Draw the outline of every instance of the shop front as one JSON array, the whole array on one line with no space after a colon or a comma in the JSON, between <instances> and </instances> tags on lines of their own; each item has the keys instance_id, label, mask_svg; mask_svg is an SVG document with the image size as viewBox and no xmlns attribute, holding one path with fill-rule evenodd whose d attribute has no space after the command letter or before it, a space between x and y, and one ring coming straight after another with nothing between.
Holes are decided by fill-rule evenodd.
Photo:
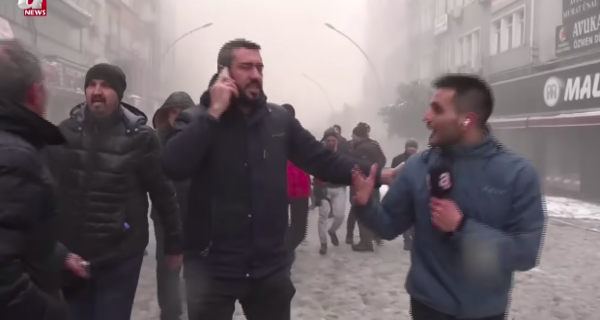
<instances>
[{"instance_id":1,"label":"shop front","mask_svg":"<svg viewBox=\"0 0 600 320\"><path fill-rule=\"evenodd\" d=\"M56 124L68 118L70 110L76 105L85 101L84 88L86 67L81 66L57 57L47 56L41 59L42 64L45 74L46 86L48 94L48 98L46 112L46 116L48 120Z\"/></svg>"},{"instance_id":2,"label":"shop front","mask_svg":"<svg viewBox=\"0 0 600 320\"><path fill-rule=\"evenodd\" d=\"M600 202L600 149L596 147L600 138L600 60L572 66L560 68L502 82L491 84L497 100L494 116L490 121L497 137L510 148L530 158L537 168L544 182L547 193L574 197Z\"/></svg>"}]
</instances>

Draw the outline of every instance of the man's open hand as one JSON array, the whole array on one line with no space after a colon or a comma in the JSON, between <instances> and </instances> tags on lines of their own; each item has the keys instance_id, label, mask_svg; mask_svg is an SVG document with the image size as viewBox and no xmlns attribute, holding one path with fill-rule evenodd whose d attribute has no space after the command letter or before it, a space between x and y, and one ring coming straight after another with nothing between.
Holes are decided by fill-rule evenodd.
<instances>
[{"instance_id":1,"label":"man's open hand","mask_svg":"<svg viewBox=\"0 0 600 320\"><path fill-rule=\"evenodd\" d=\"M368 202L371 197L373 190L375 182L377 171L377 164L373 164L371 167L370 172L368 177L365 177L364 175L356 165L352 171L352 186L354 190L353 203L357 206L365 206Z\"/></svg>"}]
</instances>

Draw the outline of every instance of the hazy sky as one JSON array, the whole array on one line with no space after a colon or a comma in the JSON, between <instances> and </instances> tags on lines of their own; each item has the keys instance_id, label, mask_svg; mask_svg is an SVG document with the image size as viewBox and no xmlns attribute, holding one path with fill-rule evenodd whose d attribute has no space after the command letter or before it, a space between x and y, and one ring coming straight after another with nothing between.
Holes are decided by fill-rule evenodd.
<instances>
[{"instance_id":1,"label":"hazy sky","mask_svg":"<svg viewBox=\"0 0 600 320\"><path fill-rule=\"evenodd\" d=\"M327 99L318 87L301 75L305 73L321 84L331 98L334 108L340 109L344 102L359 103L363 93L363 80L367 65L361 53L346 39L324 26L326 21L351 37L361 45L365 45L366 11L367 0L207 0L189 0L173 1L167 0L169 4L161 9L163 20L169 27L173 39L189 30L210 22L215 25L187 37L176 45L173 55L169 58L173 72L169 82L172 90L186 90L196 100L206 87L210 77L216 71L216 58L218 50L226 41L241 37L257 42L263 47L262 54L265 65L265 91L270 101L278 103L290 103L296 107L298 117L303 121L317 121L328 116L330 109Z\"/></svg>"}]
</instances>

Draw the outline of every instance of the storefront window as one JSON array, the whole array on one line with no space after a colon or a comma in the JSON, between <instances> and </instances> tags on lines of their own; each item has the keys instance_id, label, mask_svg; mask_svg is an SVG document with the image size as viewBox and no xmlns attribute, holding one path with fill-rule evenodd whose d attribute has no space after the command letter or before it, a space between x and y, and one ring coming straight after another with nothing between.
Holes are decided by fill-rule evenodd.
<instances>
[{"instance_id":1,"label":"storefront window","mask_svg":"<svg viewBox=\"0 0 600 320\"><path fill-rule=\"evenodd\" d=\"M580 177L581 162L577 130L576 128L556 128L556 133L553 133L551 138L545 139L546 151L545 157L546 167L545 183L550 187L572 191L579 191L581 182Z\"/></svg>"}]
</instances>

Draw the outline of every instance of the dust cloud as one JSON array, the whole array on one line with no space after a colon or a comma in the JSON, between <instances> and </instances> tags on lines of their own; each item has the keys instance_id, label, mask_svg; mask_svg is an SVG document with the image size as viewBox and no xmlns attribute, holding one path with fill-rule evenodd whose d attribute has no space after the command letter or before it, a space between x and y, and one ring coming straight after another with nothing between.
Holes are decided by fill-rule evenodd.
<instances>
[{"instance_id":1,"label":"dust cloud","mask_svg":"<svg viewBox=\"0 0 600 320\"><path fill-rule=\"evenodd\" d=\"M368 62L351 42L325 26L328 22L349 36L364 48L368 10L367 1L321 0L261 0L247 1L235 0L201 1L192 0L166 1L161 2L161 36L166 39L161 47L164 48L175 39L190 30L208 23L214 24L189 36L177 44L165 58L162 91L163 96L174 90L184 90L197 100L206 87L211 76L216 70L217 52L224 43L235 38L245 38L259 43L263 47L262 54L265 65L265 91L270 101L277 103L289 103L295 106L299 118L305 127L321 130L331 125L332 109L338 112L342 110L345 103L359 107L364 101L364 77L368 70ZM352 128L347 127L346 134Z\"/></svg>"}]
</instances>

